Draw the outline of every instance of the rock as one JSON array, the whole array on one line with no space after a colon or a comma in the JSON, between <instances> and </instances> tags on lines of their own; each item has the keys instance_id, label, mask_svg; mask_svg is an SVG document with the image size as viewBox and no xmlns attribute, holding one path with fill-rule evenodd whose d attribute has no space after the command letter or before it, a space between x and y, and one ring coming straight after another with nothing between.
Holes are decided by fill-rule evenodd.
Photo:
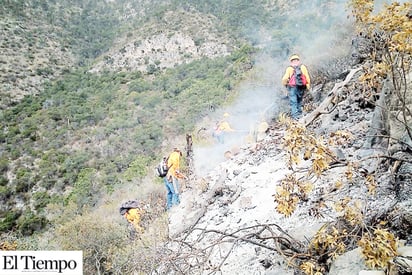
<instances>
[{"instance_id":1,"label":"rock","mask_svg":"<svg viewBox=\"0 0 412 275\"><path fill-rule=\"evenodd\" d=\"M398 256L397 256L389 263L388 270L388 275L389 275L412 274L412 246L402 246L398 248Z\"/></svg>"},{"instance_id":2,"label":"rock","mask_svg":"<svg viewBox=\"0 0 412 275\"><path fill-rule=\"evenodd\" d=\"M388 220L390 220L394 227L398 230L403 234L405 234L405 238L407 238L411 236L412 232L412 211L411 213L412 205L412 199L411 201L410 199L405 201L397 203L395 208L390 212L388 214Z\"/></svg>"},{"instance_id":3,"label":"rock","mask_svg":"<svg viewBox=\"0 0 412 275\"><path fill-rule=\"evenodd\" d=\"M238 169L234 169L236 170L233 170L233 175L238 176L242 171Z\"/></svg>"},{"instance_id":4,"label":"rock","mask_svg":"<svg viewBox=\"0 0 412 275\"><path fill-rule=\"evenodd\" d=\"M359 273L359 275L385 275L385 272L384 271L376 270L361 270Z\"/></svg>"},{"instance_id":5,"label":"rock","mask_svg":"<svg viewBox=\"0 0 412 275\"><path fill-rule=\"evenodd\" d=\"M233 156L231 151L227 151L224 153L224 157L227 159L231 159L232 157Z\"/></svg>"},{"instance_id":6,"label":"rock","mask_svg":"<svg viewBox=\"0 0 412 275\"><path fill-rule=\"evenodd\" d=\"M404 246L399 248L398 247L398 252L400 256L408 257L412 257L412 246ZM409 263L412 264L412 260L409 260ZM412 265L411 266L412 268Z\"/></svg>"},{"instance_id":7,"label":"rock","mask_svg":"<svg viewBox=\"0 0 412 275\"><path fill-rule=\"evenodd\" d=\"M366 269L365 263L361 255L360 248L357 248L342 255L337 258L332 264L330 270L329 275L354 275L359 274L359 272Z\"/></svg>"},{"instance_id":8,"label":"rock","mask_svg":"<svg viewBox=\"0 0 412 275\"><path fill-rule=\"evenodd\" d=\"M314 219L313 224L305 224L304 226L291 229L287 232L295 239L304 242L305 240L312 239L315 235L325 224L321 222L315 221Z\"/></svg>"},{"instance_id":9,"label":"rock","mask_svg":"<svg viewBox=\"0 0 412 275\"><path fill-rule=\"evenodd\" d=\"M238 155L239 154L241 150L239 146L233 146L230 151L232 152L230 153L234 156Z\"/></svg>"},{"instance_id":10,"label":"rock","mask_svg":"<svg viewBox=\"0 0 412 275\"><path fill-rule=\"evenodd\" d=\"M344 161L346 158L344 153L341 149L336 147L332 147L331 149L332 151L335 155L338 161Z\"/></svg>"},{"instance_id":11,"label":"rock","mask_svg":"<svg viewBox=\"0 0 412 275\"><path fill-rule=\"evenodd\" d=\"M251 208L252 206L252 198L250 197L242 197L240 200L239 204L240 208L245 209Z\"/></svg>"},{"instance_id":12,"label":"rock","mask_svg":"<svg viewBox=\"0 0 412 275\"><path fill-rule=\"evenodd\" d=\"M271 260L269 259L264 259L259 262L261 263L263 267L268 268L272 266L273 264Z\"/></svg>"}]
</instances>

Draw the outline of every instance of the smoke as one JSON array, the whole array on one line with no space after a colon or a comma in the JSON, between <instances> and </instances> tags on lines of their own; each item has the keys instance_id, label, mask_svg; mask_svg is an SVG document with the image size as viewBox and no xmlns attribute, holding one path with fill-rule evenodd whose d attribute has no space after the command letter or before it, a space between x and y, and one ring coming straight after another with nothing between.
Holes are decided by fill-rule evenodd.
<instances>
[{"instance_id":1,"label":"smoke","mask_svg":"<svg viewBox=\"0 0 412 275\"><path fill-rule=\"evenodd\" d=\"M194 146L194 159L196 174L204 176L225 159L224 153L245 145L259 123L265 121L269 123L278 116L279 112L288 112L289 108L288 100L284 98L285 89L280 82L285 70L289 63L288 56L294 53L300 55L302 62L310 69L341 56L346 56L350 51L351 42L350 29L351 23L347 11L346 1L290 1L287 12L279 12L279 16L282 16L281 24L270 27L264 26L248 26L247 29L260 30L247 36L253 41L258 41L256 45L260 50L259 54L255 57L255 74L250 77L242 83L239 89L240 95L234 104L221 110L217 110L210 119L215 121L220 120L224 112L230 113L228 121L236 131L227 135L224 145L216 143L212 145L200 146Z\"/></svg>"}]
</instances>

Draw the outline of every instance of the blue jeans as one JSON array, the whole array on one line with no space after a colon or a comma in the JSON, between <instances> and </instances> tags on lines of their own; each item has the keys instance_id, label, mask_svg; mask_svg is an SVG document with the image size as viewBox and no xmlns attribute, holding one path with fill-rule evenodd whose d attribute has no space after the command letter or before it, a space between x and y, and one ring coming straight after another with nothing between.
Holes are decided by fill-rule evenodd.
<instances>
[{"instance_id":1,"label":"blue jeans","mask_svg":"<svg viewBox=\"0 0 412 275\"><path fill-rule=\"evenodd\" d=\"M168 177L163 177L164 181L167 192L167 201L166 208L167 210L171 208L174 205L180 204L179 195L175 190L174 185L173 187L173 182L171 182L166 178Z\"/></svg>"},{"instance_id":2,"label":"blue jeans","mask_svg":"<svg viewBox=\"0 0 412 275\"><path fill-rule=\"evenodd\" d=\"M294 119L299 119L299 118L302 114L302 102L304 93L304 89L296 87L288 87L289 95L289 101L291 109L291 117Z\"/></svg>"},{"instance_id":3,"label":"blue jeans","mask_svg":"<svg viewBox=\"0 0 412 275\"><path fill-rule=\"evenodd\" d=\"M180 203L179 192L179 182L177 178L173 177L172 178L172 182L174 190L175 190L174 195L172 201L174 205L178 205Z\"/></svg>"},{"instance_id":4,"label":"blue jeans","mask_svg":"<svg viewBox=\"0 0 412 275\"><path fill-rule=\"evenodd\" d=\"M218 131L220 132L215 132L213 133L213 137L215 138L218 143L223 144L224 144L224 132L222 131Z\"/></svg>"}]
</instances>

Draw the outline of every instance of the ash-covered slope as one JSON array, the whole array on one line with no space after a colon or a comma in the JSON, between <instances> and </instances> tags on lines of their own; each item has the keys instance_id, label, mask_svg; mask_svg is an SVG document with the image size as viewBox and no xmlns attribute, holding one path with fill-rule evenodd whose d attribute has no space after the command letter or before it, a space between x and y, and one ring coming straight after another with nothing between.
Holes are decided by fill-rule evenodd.
<instances>
[{"instance_id":1,"label":"ash-covered slope","mask_svg":"<svg viewBox=\"0 0 412 275\"><path fill-rule=\"evenodd\" d=\"M353 237L348 237L343 251L336 251L336 255L356 248L360 228L371 228L380 223L393 232L401 239L408 239L411 221L408 214L412 208L412 201L408 195L412 191L409 178L397 192L394 187L393 176L378 156L383 153L382 149L368 147L369 134L374 125L374 108L362 106L357 99L360 93L353 90L361 71L354 69L328 92L341 95L336 107L330 114L323 114L313 121L309 121L313 116L313 112L308 113L300 122L307 123L309 132L331 150L333 156L328 168L318 176L309 173L313 168L315 156L307 158L291 168L288 164L288 155L284 145L285 136L290 128L276 121L271 124L264 137L254 143L244 144L232 159L223 162L206 176L186 184L181 195L181 204L170 211L169 218L170 252L178 255L173 261L174 267L167 261L159 268L163 272L173 272L177 267L186 274L294 274L300 265L313 259L322 262L324 256L323 272L330 274L356 274L366 267L358 248L349 260L339 260L331 265L332 257L314 254L313 239L326 234L328 226L335 225L337 232L345 228L352 228ZM309 184L307 196L298 198L295 211L287 217L278 212L274 196L287 176L291 175ZM370 181L369 175L374 175L374 180Z\"/></svg>"}]
</instances>

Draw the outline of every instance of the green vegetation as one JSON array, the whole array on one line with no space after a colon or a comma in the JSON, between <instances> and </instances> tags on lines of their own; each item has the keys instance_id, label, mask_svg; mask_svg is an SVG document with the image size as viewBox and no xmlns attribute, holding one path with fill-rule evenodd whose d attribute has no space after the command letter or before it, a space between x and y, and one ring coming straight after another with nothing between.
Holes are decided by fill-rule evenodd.
<instances>
[{"instance_id":1,"label":"green vegetation","mask_svg":"<svg viewBox=\"0 0 412 275\"><path fill-rule=\"evenodd\" d=\"M4 111L4 154L0 168L3 173L9 171L17 176L13 181L14 191L6 184L1 191L1 197L11 210L16 206L9 198L14 194L25 193L24 199L27 204L32 195L30 191L35 186L42 188L40 193L35 193L35 210L39 211L46 206L52 192L57 192L65 202L74 201L80 209L85 205L93 206L101 196L114 188L114 184L138 180L147 174L147 168L161 152L161 144L166 135L176 135L191 131L196 121L203 115L210 105L218 106L235 95L232 87L242 75L242 64L251 62L252 47L244 47L230 56L214 60L201 60L160 73L154 79L146 78L140 73L112 73L106 72L99 75L88 73L84 68L66 74L62 79L50 84L40 96L28 96L18 104ZM26 226L25 234L43 225L42 220L36 221L36 227L27 227L27 218L17 226Z\"/></svg>"},{"instance_id":2,"label":"green vegetation","mask_svg":"<svg viewBox=\"0 0 412 275\"><path fill-rule=\"evenodd\" d=\"M148 64L147 76L140 72L103 72L97 75L88 72L89 63L97 56L106 51L111 45L115 35L151 18L154 12L160 22L165 11L180 8L174 4L162 1L157 10L150 8L157 3L139 4L139 9L145 11L147 17L121 21L122 15L128 12L128 8L117 3L102 1L71 1L63 5L52 1L32 1L7 1L0 8L0 15L11 20L4 25L6 30L25 39L18 41L24 49L26 40L29 50L29 59L34 61L37 50L43 49L51 38L59 42L62 51L70 51L76 55L81 67L74 69L63 68L64 74L54 81L46 82L41 93L35 96L27 96L17 103L9 103L9 107L1 112L1 149L3 153L0 161L1 183L0 198L5 209L0 214L2 222L1 231L15 230L25 235L29 235L46 227L45 217L39 216L49 204L56 203L62 207L73 203L77 208L77 213L82 213L85 207L92 207L105 194L128 182L135 182L147 175L148 168L162 151L161 145L166 136L191 132L197 120L206 114L211 106L216 107L233 99L236 95L234 88L247 68L251 68L253 48L246 44L230 55L212 60L206 58L163 71L158 67L160 63ZM53 75L53 67L42 65L33 69L29 75L47 78ZM23 215L16 203L16 196L31 210ZM5 40L1 47L15 46ZM15 175L11 181L7 175ZM30 22L30 28L24 26Z\"/></svg>"}]
</instances>

